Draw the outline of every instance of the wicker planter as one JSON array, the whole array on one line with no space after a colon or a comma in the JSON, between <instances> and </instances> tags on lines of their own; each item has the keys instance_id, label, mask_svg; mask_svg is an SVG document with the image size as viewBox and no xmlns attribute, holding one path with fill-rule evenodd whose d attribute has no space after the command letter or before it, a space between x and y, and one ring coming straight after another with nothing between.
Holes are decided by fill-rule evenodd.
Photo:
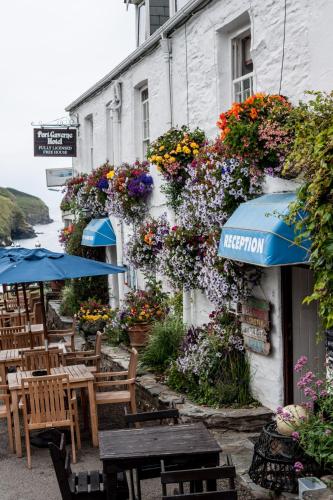
<instances>
[{"instance_id":1,"label":"wicker planter","mask_svg":"<svg viewBox=\"0 0 333 500\"><path fill-rule=\"evenodd\" d=\"M316 462L305 454L297 442L290 437L279 434L276 428L276 422L266 424L254 448L254 453L251 466L249 471L249 475L253 482L264 488L272 490L278 493L284 491L292 493L296 493L298 488L298 477L293 466L295 462L300 461L303 465L302 476L308 476L321 475L322 471Z\"/></svg>"},{"instance_id":2,"label":"wicker planter","mask_svg":"<svg viewBox=\"0 0 333 500\"><path fill-rule=\"evenodd\" d=\"M152 323L138 323L133 325L128 328L128 333L130 341L130 345L133 347L142 347L146 345L148 340L152 325L150 324Z\"/></svg>"}]
</instances>

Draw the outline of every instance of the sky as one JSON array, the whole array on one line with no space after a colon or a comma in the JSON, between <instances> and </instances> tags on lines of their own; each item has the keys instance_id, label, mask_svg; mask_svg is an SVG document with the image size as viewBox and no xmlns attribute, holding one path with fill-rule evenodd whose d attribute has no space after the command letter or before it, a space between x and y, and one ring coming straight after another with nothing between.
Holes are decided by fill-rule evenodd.
<instances>
[{"instance_id":1,"label":"sky","mask_svg":"<svg viewBox=\"0 0 333 500\"><path fill-rule=\"evenodd\" d=\"M60 193L48 190L46 186L45 168L71 167L71 159L61 158L33 158L33 130L30 122L47 123L66 115L64 108L103 76L135 49L134 6L129 6L128 12L123 0L12 0L1 3L0 14L0 187L12 187L40 197L53 209L58 205L61 198Z\"/></svg>"}]
</instances>

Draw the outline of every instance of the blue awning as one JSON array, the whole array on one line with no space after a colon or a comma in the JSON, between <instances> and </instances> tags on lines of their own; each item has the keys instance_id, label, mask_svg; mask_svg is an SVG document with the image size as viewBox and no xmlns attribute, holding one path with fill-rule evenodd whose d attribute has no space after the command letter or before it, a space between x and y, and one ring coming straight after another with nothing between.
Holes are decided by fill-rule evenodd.
<instances>
[{"instance_id":1,"label":"blue awning","mask_svg":"<svg viewBox=\"0 0 333 500\"><path fill-rule=\"evenodd\" d=\"M236 210L223 227L219 247L218 255L224 258L266 267L307 263L309 259L310 240L304 240L296 245L295 241L296 235L294 226L285 224L282 216L288 214L288 205L296 199L296 193L275 193L265 195L241 204Z\"/></svg>"},{"instance_id":2,"label":"blue awning","mask_svg":"<svg viewBox=\"0 0 333 500\"><path fill-rule=\"evenodd\" d=\"M83 232L81 244L85 246L95 247L116 245L116 237L111 223L109 218L103 218L101 219L92 219L86 227Z\"/></svg>"}]
</instances>

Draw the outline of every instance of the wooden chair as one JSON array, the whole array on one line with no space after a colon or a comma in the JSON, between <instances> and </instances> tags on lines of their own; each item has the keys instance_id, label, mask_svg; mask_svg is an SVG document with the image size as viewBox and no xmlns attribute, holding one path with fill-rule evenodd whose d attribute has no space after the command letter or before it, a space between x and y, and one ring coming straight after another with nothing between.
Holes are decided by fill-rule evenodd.
<instances>
[{"instance_id":1,"label":"wooden chair","mask_svg":"<svg viewBox=\"0 0 333 500\"><path fill-rule=\"evenodd\" d=\"M136 413L135 383L138 358L138 352L132 347L128 371L110 372L95 373L95 391L96 403L97 405L110 404L129 403L131 408L132 413ZM102 388L113 388L117 386L127 386L128 390L117 390L101 391ZM122 380L109 380L115 377L127 377Z\"/></svg>"},{"instance_id":2,"label":"wooden chair","mask_svg":"<svg viewBox=\"0 0 333 500\"><path fill-rule=\"evenodd\" d=\"M49 372L51 368L59 367L61 363L61 358L62 352L58 348L54 349L51 349L47 351L43 349L35 349L28 351L22 352L22 369L28 371L45 369Z\"/></svg>"},{"instance_id":3,"label":"wooden chair","mask_svg":"<svg viewBox=\"0 0 333 500\"><path fill-rule=\"evenodd\" d=\"M74 353L75 349L75 342L76 326L76 322L74 318L72 328L61 330L48 330L48 340L53 342L57 342L63 340L61 339L66 339L65 344L66 348L70 348L72 353Z\"/></svg>"},{"instance_id":4,"label":"wooden chair","mask_svg":"<svg viewBox=\"0 0 333 500\"><path fill-rule=\"evenodd\" d=\"M31 349L40 347L44 345L44 334L41 332L21 332L15 334L15 342L16 348L22 349L23 348L29 348Z\"/></svg>"},{"instance_id":5,"label":"wooden chair","mask_svg":"<svg viewBox=\"0 0 333 500\"><path fill-rule=\"evenodd\" d=\"M58 483L62 498L62 500L71 500L75 499L80 500L103 500L107 498L107 494L104 485L104 481L103 474L99 471L73 473L71 469L70 454L66 451L65 434L59 432L60 437L59 444L49 443L49 448ZM117 478L117 499L124 500L129 498L126 477L125 473L118 473Z\"/></svg>"},{"instance_id":6,"label":"wooden chair","mask_svg":"<svg viewBox=\"0 0 333 500\"><path fill-rule=\"evenodd\" d=\"M0 349L2 350L13 349L17 347L16 342L16 334L25 332L25 327L19 326L15 327L4 327L0 328Z\"/></svg>"},{"instance_id":7,"label":"wooden chair","mask_svg":"<svg viewBox=\"0 0 333 500\"><path fill-rule=\"evenodd\" d=\"M9 444L10 449L13 453L14 451L13 426L12 418L12 414L10 400L10 395L8 391L8 386L4 385L0 385L0 419L7 418L7 425Z\"/></svg>"},{"instance_id":8,"label":"wooden chair","mask_svg":"<svg viewBox=\"0 0 333 500\"><path fill-rule=\"evenodd\" d=\"M208 468L204 468L188 470L169 471L165 471L165 466L163 461L161 461L161 480L163 496L161 500L197 500L201 499L208 500L237 500L237 493L234 480L236 476L235 467L230 465ZM229 481L229 490L217 491L217 480L226 479ZM167 495L167 484L178 484L179 490L172 495ZM184 489L184 483L190 483L190 491L188 494ZM206 484L206 491L204 491L204 481Z\"/></svg>"},{"instance_id":9,"label":"wooden chair","mask_svg":"<svg viewBox=\"0 0 333 500\"><path fill-rule=\"evenodd\" d=\"M48 429L52 427L69 427L71 432L71 437L73 460L76 464L75 432L77 441L78 448L81 447L80 433L79 429L76 400L75 395L71 393L68 374L55 375L22 379L22 406L24 421L24 425L28 464L28 468L31 468L30 432L38 429Z\"/></svg>"},{"instance_id":10,"label":"wooden chair","mask_svg":"<svg viewBox=\"0 0 333 500\"><path fill-rule=\"evenodd\" d=\"M66 365L81 364L85 364L92 373L100 372L101 364L101 351L102 333L97 331L96 335L95 346L95 350L68 352L64 357Z\"/></svg>"},{"instance_id":11,"label":"wooden chair","mask_svg":"<svg viewBox=\"0 0 333 500\"><path fill-rule=\"evenodd\" d=\"M179 421L179 411L176 409L169 409L151 412L145 412L141 413L129 414L125 407L125 425L129 428L140 425L144 422L158 422L160 425L172 422L173 425L177 425ZM141 500L141 481L147 479L155 478L160 476L161 470L160 460L153 464L151 464L140 466L136 468L136 481L137 499ZM133 470L130 470L130 483L132 495L134 498L134 487Z\"/></svg>"}]
</instances>

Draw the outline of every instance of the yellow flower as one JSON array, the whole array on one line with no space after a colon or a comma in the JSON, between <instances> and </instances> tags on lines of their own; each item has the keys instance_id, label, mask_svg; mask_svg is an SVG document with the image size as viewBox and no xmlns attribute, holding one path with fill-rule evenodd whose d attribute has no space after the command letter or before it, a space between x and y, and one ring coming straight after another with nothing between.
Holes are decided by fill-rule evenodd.
<instances>
[{"instance_id":1,"label":"yellow flower","mask_svg":"<svg viewBox=\"0 0 333 500\"><path fill-rule=\"evenodd\" d=\"M182 149L185 154L190 154L191 152L191 150L186 146L185 145Z\"/></svg>"},{"instance_id":2,"label":"yellow flower","mask_svg":"<svg viewBox=\"0 0 333 500\"><path fill-rule=\"evenodd\" d=\"M180 153L182 150L182 148L180 144L178 144L176 148L176 153Z\"/></svg>"},{"instance_id":3,"label":"yellow flower","mask_svg":"<svg viewBox=\"0 0 333 500\"><path fill-rule=\"evenodd\" d=\"M108 172L106 176L108 178L106 179L111 179L113 178L115 174L114 170L112 170Z\"/></svg>"},{"instance_id":4,"label":"yellow flower","mask_svg":"<svg viewBox=\"0 0 333 500\"><path fill-rule=\"evenodd\" d=\"M156 156L156 161L161 162L163 162L163 157L161 156Z\"/></svg>"},{"instance_id":5,"label":"yellow flower","mask_svg":"<svg viewBox=\"0 0 333 500\"><path fill-rule=\"evenodd\" d=\"M193 149L193 153L195 156L198 155L199 151L198 149Z\"/></svg>"},{"instance_id":6,"label":"yellow flower","mask_svg":"<svg viewBox=\"0 0 333 500\"><path fill-rule=\"evenodd\" d=\"M159 147L159 151L163 151L165 148L165 146L163 145Z\"/></svg>"},{"instance_id":7,"label":"yellow flower","mask_svg":"<svg viewBox=\"0 0 333 500\"><path fill-rule=\"evenodd\" d=\"M176 158L171 156L168 161L170 163L174 163L176 160Z\"/></svg>"},{"instance_id":8,"label":"yellow flower","mask_svg":"<svg viewBox=\"0 0 333 500\"><path fill-rule=\"evenodd\" d=\"M168 154L164 154L164 158L168 159L169 157L170 159L170 155Z\"/></svg>"},{"instance_id":9,"label":"yellow flower","mask_svg":"<svg viewBox=\"0 0 333 500\"><path fill-rule=\"evenodd\" d=\"M194 142L193 141L190 145L192 149L198 149L199 145Z\"/></svg>"}]
</instances>

